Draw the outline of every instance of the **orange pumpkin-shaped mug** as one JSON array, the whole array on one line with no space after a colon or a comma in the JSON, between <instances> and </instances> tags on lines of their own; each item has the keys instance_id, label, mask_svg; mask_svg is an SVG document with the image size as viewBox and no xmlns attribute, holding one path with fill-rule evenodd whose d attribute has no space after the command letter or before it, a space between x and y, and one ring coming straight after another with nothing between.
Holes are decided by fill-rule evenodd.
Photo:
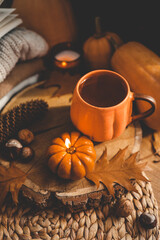
<instances>
[{"instance_id":1,"label":"orange pumpkin-shaped mug","mask_svg":"<svg viewBox=\"0 0 160 240\"><path fill-rule=\"evenodd\" d=\"M94 70L84 75L78 82L74 90L70 111L70 115L72 122L76 127L80 131L84 134L88 136L93 140L99 142L110 140L119 136L123 133L127 125L135 120L139 120L145 118L149 116L155 111L156 103L155 99L150 96L134 93L130 89L129 84L125 78L119 74L113 71L107 70ZM143 100L151 104L148 110L142 113L138 113L137 115L133 115L133 100Z\"/></svg>"}]
</instances>

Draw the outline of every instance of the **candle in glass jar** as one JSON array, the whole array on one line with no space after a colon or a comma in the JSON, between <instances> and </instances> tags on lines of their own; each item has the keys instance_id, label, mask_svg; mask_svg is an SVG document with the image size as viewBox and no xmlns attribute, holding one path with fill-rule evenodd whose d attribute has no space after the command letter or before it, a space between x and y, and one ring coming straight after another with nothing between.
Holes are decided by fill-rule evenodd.
<instances>
[{"instance_id":1,"label":"candle in glass jar","mask_svg":"<svg viewBox=\"0 0 160 240\"><path fill-rule=\"evenodd\" d=\"M79 59L80 55L79 53L72 50L64 50L54 56L55 60L55 64L59 67L66 68L68 68L76 66L78 62L76 61Z\"/></svg>"}]
</instances>

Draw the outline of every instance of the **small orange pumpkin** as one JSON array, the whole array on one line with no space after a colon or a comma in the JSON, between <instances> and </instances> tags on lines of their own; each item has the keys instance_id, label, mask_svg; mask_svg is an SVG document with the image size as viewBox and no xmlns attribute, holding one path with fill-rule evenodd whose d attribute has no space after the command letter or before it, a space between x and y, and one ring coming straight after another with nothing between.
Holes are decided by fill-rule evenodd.
<instances>
[{"instance_id":1,"label":"small orange pumpkin","mask_svg":"<svg viewBox=\"0 0 160 240\"><path fill-rule=\"evenodd\" d=\"M100 18L98 17L95 18L95 23L96 33L92 36L91 36L84 42L83 47L83 54L86 65L90 70L102 69L106 69L110 68L110 61L114 51L113 50L119 46L122 45L123 42L119 35L113 32L104 32L104 33L101 31Z\"/></svg>"},{"instance_id":2,"label":"small orange pumpkin","mask_svg":"<svg viewBox=\"0 0 160 240\"><path fill-rule=\"evenodd\" d=\"M91 172L94 168L96 156L96 153L92 141L90 140L85 136L81 136L79 132L71 132L71 134L67 133L64 133L59 137L52 140L52 144L48 149L48 157L49 155L48 165L53 172L58 174L58 176L62 178L67 179L77 180L83 178L86 174L87 172Z\"/></svg>"}]
</instances>

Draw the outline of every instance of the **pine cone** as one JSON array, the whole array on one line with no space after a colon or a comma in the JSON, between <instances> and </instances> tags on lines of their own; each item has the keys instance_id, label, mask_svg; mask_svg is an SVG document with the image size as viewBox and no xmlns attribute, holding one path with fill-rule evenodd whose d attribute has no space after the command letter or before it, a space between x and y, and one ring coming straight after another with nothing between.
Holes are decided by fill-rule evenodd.
<instances>
[{"instance_id":1,"label":"pine cone","mask_svg":"<svg viewBox=\"0 0 160 240\"><path fill-rule=\"evenodd\" d=\"M0 116L0 145L4 144L8 139L14 136L16 132L17 132L21 129L26 127L30 124L37 119L38 119L44 115L48 109L48 105L46 101L39 99L41 100L32 100L25 103L21 103L21 104L15 107L4 114Z\"/></svg>"}]
</instances>

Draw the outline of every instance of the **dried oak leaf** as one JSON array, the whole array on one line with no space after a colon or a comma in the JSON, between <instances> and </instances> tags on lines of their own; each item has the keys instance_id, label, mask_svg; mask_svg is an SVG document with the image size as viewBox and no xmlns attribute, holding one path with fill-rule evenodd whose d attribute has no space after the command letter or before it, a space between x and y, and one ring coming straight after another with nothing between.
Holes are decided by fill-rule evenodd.
<instances>
[{"instance_id":1,"label":"dried oak leaf","mask_svg":"<svg viewBox=\"0 0 160 240\"><path fill-rule=\"evenodd\" d=\"M18 168L12 163L10 167L8 168L6 168L1 165L0 166L0 207L1 207L3 203L8 192L10 192L12 196L12 198L15 204L19 203L18 202L18 194L20 189L26 178L27 174L22 171Z\"/></svg>"},{"instance_id":2,"label":"dried oak leaf","mask_svg":"<svg viewBox=\"0 0 160 240\"><path fill-rule=\"evenodd\" d=\"M148 180L143 174L144 169L147 164L147 162L137 162L136 157L138 153L138 152L133 154L127 159L125 161L125 153L127 149L128 148L124 148L124 149L118 151L118 153L109 161L108 162L107 155L107 150L105 149L102 155L98 161L96 162L94 170L86 175L86 178L92 181L96 184L98 189L100 182L101 182L105 185L111 195L114 196L114 184L117 183L124 187L125 188L129 191L133 191L137 192L137 191L134 186L131 182L131 179L146 181L148 181Z\"/></svg>"}]
</instances>

